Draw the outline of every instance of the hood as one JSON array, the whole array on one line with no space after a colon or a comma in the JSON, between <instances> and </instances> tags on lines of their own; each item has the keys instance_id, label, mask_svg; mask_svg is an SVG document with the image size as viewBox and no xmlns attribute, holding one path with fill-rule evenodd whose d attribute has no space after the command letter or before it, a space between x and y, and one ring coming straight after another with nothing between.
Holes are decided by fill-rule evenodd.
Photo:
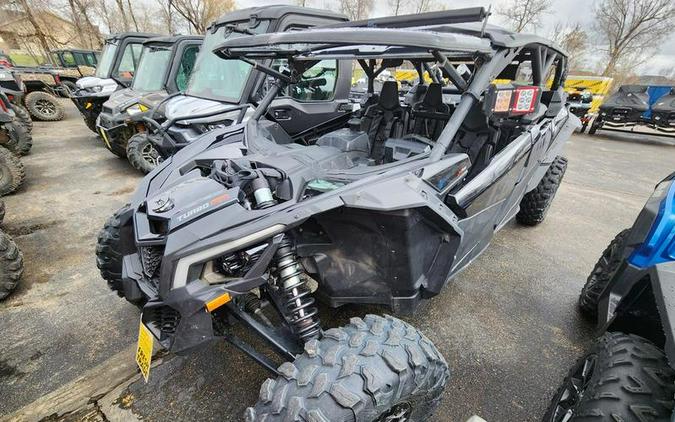
<instances>
[{"instance_id":1,"label":"hood","mask_svg":"<svg viewBox=\"0 0 675 422\"><path fill-rule=\"evenodd\" d=\"M220 102L201 98L183 95L178 95L167 102L165 106L165 114L166 118L171 120L184 118L188 119L192 116L198 115L211 114L215 116L219 113L227 110L236 105L233 104ZM183 120L179 123L185 123Z\"/></svg>"},{"instance_id":2,"label":"hood","mask_svg":"<svg viewBox=\"0 0 675 422\"><path fill-rule=\"evenodd\" d=\"M120 85L112 79L104 79L96 77L85 77L77 80L76 85L78 89L89 95L100 96L107 96L116 91Z\"/></svg>"}]
</instances>

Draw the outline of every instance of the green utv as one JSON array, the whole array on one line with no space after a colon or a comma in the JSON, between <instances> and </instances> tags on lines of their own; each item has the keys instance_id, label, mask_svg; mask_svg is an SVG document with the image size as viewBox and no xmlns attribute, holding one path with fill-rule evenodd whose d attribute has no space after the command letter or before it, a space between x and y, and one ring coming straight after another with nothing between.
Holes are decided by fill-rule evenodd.
<instances>
[{"instance_id":1,"label":"green utv","mask_svg":"<svg viewBox=\"0 0 675 422\"><path fill-rule=\"evenodd\" d=\"M103 105L97 121L97 130L101 135L106 147L115 155L128 158L133 167L146 173L149 172L148 163L154 166L161 160L145 142L146 136L135 136L147 132L144 118L152 113L152 109L166 99L184 90L194 66L203 38L199 36L173 36L152 38L144 42L137 69L129 88L115 91Z\"/></svg>"}]
</instances>

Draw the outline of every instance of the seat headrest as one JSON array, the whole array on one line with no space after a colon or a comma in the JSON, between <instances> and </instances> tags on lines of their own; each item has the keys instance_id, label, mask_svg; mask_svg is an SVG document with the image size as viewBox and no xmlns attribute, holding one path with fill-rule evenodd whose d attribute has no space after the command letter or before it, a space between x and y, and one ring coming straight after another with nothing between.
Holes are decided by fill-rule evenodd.
<instances>
[{"instance_id":1,"label":"seat headrest","mask_svg":"<svg viewBox=\"0 0 675 422\"><path fill-rule=\"evenodd\" d=\"M398 83L395 81L387 81L383 83L378 104L384 109L391 110L396 108L400 106L398 91Z\"/></svg>"},{"instance_id":2,"label":"seat headrest","mask_svg":"<svg viewBox=\"0 0 675 422\"><path fill-rule=\"evenodd\" d=\"M438 83L431 83L428 87L423 100L424 105L429 107L436 108L443 104L442 90L442 86Z\"/></svg>"}]
</instances>

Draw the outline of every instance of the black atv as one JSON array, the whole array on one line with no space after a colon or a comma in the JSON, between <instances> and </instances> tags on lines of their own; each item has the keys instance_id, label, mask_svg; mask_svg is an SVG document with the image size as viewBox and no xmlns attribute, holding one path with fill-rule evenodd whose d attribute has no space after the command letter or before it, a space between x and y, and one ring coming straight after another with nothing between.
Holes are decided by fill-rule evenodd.
<instances>
[{"instance_id":1,"label":"black atv","mask_svg":"<svg viewBox=\"0 0 675 422\"><path fill-rule=\"evenodd\" d=\"M599 337L589 350L573 367L554 397L543 422L570 422L594 420L633 421L672 421L675 416L675 329L673 322L675 315L675 201L675 172L659 183L632 227L621 231L604 251L588 278L579 298L579 308L582 314L597 323Z\"/></svg>"},{"instance_id":2,"label":"black atv","mask_svg":"<svg viewBox=\"0 0 675 422\"><path fill-rule=\"evenodd\" d=\"M132 80L139 61L143 42L150 38L159 36L159 34L137 33L122 33L112 35L106 38L104 47L97 65L94 76L88 76L78 79L76 83L76 89L70 93L70 98L81 113L88 128L97 133L96 123L104 102L108 100L112 93L120 89L126 88Z\"/></svg>"},{"instance_id":3,"label":"black atv","mask_svg":"<svg viewBox=\"0 0 675 422\"><path fill-rule=\"evenodd\" d=\"M154 107L167 98L185 89L203 39L201 36L175 36L169 37L152 38L144 43L137 71L129 88L117 91L103 104L97 126L107 148L117 156L128 158L133 167L146 173L156 166L160 159L146 140L145 132L147 132L144 119Z\"/></svg>"},{"instance_id":4,"label":"black atv","mask_svg":"<svg viewBox=\"0 0 675 422\"><path fill-rule=\"evenodd\" d=\"M589 134L593 135L604 127L611 129L631 127L644 123L643 115L649 108L649 100L648 87L643 85L624 85L619 88L618 91L611 95L601 104L598 115L593 121L589 130Z\"/></svg>"},{"instance_id":5,"label":"black atv","mask_svg":"<svg viewBox=\"0 0 675 422\"><path fill-rule=\"evenodd\" d=\"M675 133L675 87L670 92L670 93L658 99L656 103L652 107L651 123L664 131Z\"/></svg>"},{"instance_id":6,"label":"black atv","mask_svg":"<svg viewBox=\"0 0 675 422\"><path fill-rule=\"evenodd\" d=\"M568 95L568 107L571 112L579 118L582 124L580 132L584 133L591 119L589 112L592 106L593 97L592 93L583 87L577 87L574 92Z\"/></svg>"},{"instance_id":7,"label":"black atv","mask_svg":"<svg viewBox=\"0 0 675 422\"><path fill-rule=\"evenodd\" d=\"M150 130L147 134L138 135L133 141L143 148L144 156L148 157L142 167L144 171L153 169L158 162L171 156L180 149L209 131L228 126L247 117L248 104L260 101L267 88L264 75L251 71L251 65L245 62L220 60L212 51L213 47L227 39L268 32L294 30L347 21L344 15L324 10L292 6L266 6L238 10L222 16L209 27L194 69L185 92L171 96L155 108L147 120ZM346 62L338 72L338 88L331 98L325 98L320 87L306 87L291 91L277 100L270 110L274 118L295 141L302 143L317 130L343 125L349 118L352 107L348 100L351 80L351 70Z\"/></svg>"},{"instance_id":8,"label":"black atv","mask_svg":"<svg viewBox=\"0 0 675 422\"><path fill-rule=\"evenodd\" d=\"M430 340L410 325L390 316L354 317L345 327L326 329L320 322L318 308L357 304L386 305L396 312L414 312L420 303L431 298L485 249L495 232L514 218L527 226L542 222L565 172L566 160L560 156L564 144L580 121L565 106L566 55L548 40L482 25L487 14L483 7L344 23L335 27L231 38L211 48L225 61L244 60L266 76L267 90L245 122L209 132L165 161L142 181L130 204L117 211L98 235L97 263L110 288L142 308L137 362L147 378L153 341L173 352L183 352L215 339L226 340L265 367L277 378L263 382L257 404L245 412L247 420L426 421L435 409L448 378L448 366ZM286 115L274 113L275 101L293 92L300 97L321 91L327 101L336 91L338 61L361 66L368 79L368 104L344 126L314 132L305 145L297 144L280 123ZM417 70L420 84L425 84L425 70L436 64L442 72L411 107L401 103L396 81L384 81L380 92L374 92L374 78L386 69L408 66ZM285 363L280 365L235 335L232 325L239 322L266 341ZM532 62L531 85L495 84L495 78L512 80L519 63ZM310 126L312 122L301 114L292 117L296 125ZM545 78L555 74L549 90ZM460 64L470 69L460 74Z\"/></svg>"}]
</instances>

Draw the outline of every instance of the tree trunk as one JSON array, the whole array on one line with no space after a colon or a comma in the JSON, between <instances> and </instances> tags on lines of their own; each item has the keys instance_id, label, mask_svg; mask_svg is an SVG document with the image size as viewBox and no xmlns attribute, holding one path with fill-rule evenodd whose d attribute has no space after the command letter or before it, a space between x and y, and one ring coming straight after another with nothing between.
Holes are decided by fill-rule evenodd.
<instances>
[{"instance_id":1,"label":"tree trunk","mask_svg":"<svg viewBox=\"0 0 675 422\"><path fill-rule=\"evenodd\" d=\"M33 14L32 10L27 1L28 0L18 0L25 12L28 20L34 28L36 36L42 48L43 48L46 59L50 64L54 65L50 52L50 48L47 41L46 37Z\"/></svg>"},{"instance_id":2,"label":"tree trunk","mask_svg":"<svg viewBox=\"0 0 675 422\"><path fill-rule=\"evenodd\" d=\"M124 10L124 5L122 0L116 0L116 3L121 14L123 22L124 29L125 31L129 31L129 25L126 14Z\"/></svg>"},{"instance_id":3,"label":"tree trunk","mask_svg":"<svg viewBox=\"0 0 675 422\"><path fill-rule=\"evenodd\" d=\"M77 31L77 35L80 41L80 45L84 48L88 46L85 40L84 28L82 26L79 12L75 5L74 0L68 0L68 1L73 19L73 22Z\"/></svg>"},{"instance_id":4,"label":"tree trunk","mask_svg":"<svg viewBox=\"0 0 675 422\"><path fill-rule=\"evenodd\" d=\"M127 0L128 7L130 15L134 24L134 25L136 32L140 32L137 20L133 11L133 8L131 4L131 0Z\"/></svg>"}]
</instances>

